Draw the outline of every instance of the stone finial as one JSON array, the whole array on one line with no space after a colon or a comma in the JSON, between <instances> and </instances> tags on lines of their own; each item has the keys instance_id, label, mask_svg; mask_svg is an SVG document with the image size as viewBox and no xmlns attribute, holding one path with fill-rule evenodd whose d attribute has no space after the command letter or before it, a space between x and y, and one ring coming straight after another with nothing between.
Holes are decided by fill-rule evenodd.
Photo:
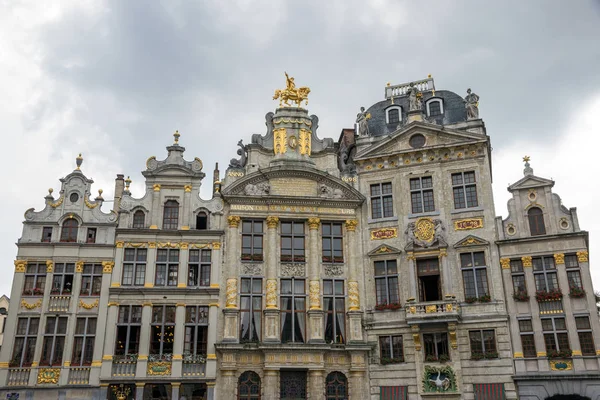
<instances>
[{"instance_id":1,"label":"stone finial","mask_svg":"<svg viewBox=\"0 0 600 400\"><path fill-rule=\"evenodd\" d=\"M80 170L81 164L82 166L83 159L82 155L80 152L78 156L76 159L76 170Z\"/></svg>"},{"instance_id":2,"label":"stone finial","mask_svg":"<svg viewBox=\"0 0 600 400\"><path fill-rule=\"evenodd\" d=\"M174 145L178 145L178 142L181 135L179 133L177 129L173 135L174 137Z\"/></svg>"},{"instance_id":3,"label":"stone finial","mask_svg":"<svg viewBox=\"0 0 600 400\"><path fill-rule=\"evenodd\" d=\"M102 196L103 190L104 189L99 189L98 192L98 196L94 199L98 201L99 199L100 201L104 200Z\"/></svg>"},{"instance_id":4,"label":"stone finial","mask_svg":"<svg viewBox=\"0 0 600 400\"><path fill-rule=\"evenodd\" d=\"M523 160L525 164L524 174L525 176L529 176L533 175L533 170L530 166L529 162L530 160L530 156L527 155L523 157Z\"/></svg>"},{"instance_id":5,"label":"stone finial","mask_svg":"<svg viewBox=\"0 0 600 400\"><path fill-rule=\"evenodd\" d=\"M129 176L128 176L126 180L125 178L125 189L128 190L129 190L130 185L132 181L131 180Z\"/></svg>"}]
</instances>

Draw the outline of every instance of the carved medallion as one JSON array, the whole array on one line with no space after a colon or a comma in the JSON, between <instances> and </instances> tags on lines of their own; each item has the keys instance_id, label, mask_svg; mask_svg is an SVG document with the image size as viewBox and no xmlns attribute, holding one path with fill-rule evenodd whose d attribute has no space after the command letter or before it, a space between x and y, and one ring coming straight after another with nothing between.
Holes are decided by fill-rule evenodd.
<instances>
[{"instance_id":1,"label":"carved medallion","mask_svg":"<svg viewBox=\"0 0 600 400\"><path fill-rule=\"evenodd\" d=\"M435 234L435 226L431 218L420 218L415 222L415 227L414 234L416 238L424 242L430 243L434 240Z\"/></svg>"}]
</instances>

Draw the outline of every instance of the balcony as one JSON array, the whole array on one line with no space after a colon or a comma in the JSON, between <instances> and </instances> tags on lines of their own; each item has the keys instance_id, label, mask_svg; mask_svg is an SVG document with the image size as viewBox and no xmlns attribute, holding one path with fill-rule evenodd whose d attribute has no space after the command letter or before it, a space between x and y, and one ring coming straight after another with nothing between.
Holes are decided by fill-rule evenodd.
<instances>
[{"instance_id":1,"label":"balcony","mask_svg":"<svg viewBox=\"0 0 600 400\"><path fill-rule=\"evenodd\" d=\"M172 369L172 354L154 355L152 354L148 356L147 371L147 376L170 376Z\"/></svg>"},{"instance_id":2,"label":"balcony","mask_svg":"<svg viewBox=\"0 0 600 400\"><path fill-rule=\"evenodd\" d=\"M48 312L68 312L70 304L71 299L71 295L50 295L48 305Z\"/></svg>"},{"instance_id":3,"label":"balcony","mask_svg":"<svg viewBox=\"0 0 600 400\"><path fill-rule=\"evenodd\" d=\"M89 379L91 368L89 367L71 367L69 371L68 382L69 385L89 385Z\"/></svg>"},{"instance_id":4,"label":"balcony","mask_svg":"<svg viewBox=\"0 0 600 400\"><path fill-rule=\"evenodd\" d=\"M206 357L199 355L184 355L182 365L182 375L185 377L195 378L199 377L203 377L205 375Z\"/></svg>"},{"instance_id":5,"label":"balcony","mask_svg":"<svg viewBox=\"0 0 600 400\"><path fill-rule=\"evenodd\" d=\"M428 323L451 322L457 322L459 318L460 314L458 303L455 299L448 299L444 301L426 302L417 303L413 302L406 303L405 307L407 323L410 325Z\"/></svg>"},{"instance_id":6,"label":"balcony","mask_svg":"<svg viewBox=\"0 0 600 400\"><path fill-rule=\"evenodd\" d=\"M134 377L136 373L137 362L138 354L129 354L127 355L117 355L113 356L112 369L112 377Z\"/></svg>"},{"instance_id":7,"label":"balcony","mask_svg":"<svg viewBox=\"0 0 600 400\"><path fill-rule=\"evenodd\" d=\"M538 301L539 308L540 312L540 316L541 315L559 314L564 313L562 299L556 299L554 300L544 300Z\"/></svg>"},{"instance_id":8,"label":"balcony","mask_svg":"<svg viewBox=\"0 0 600 400\"><path fill-rule=\"evenodd\" d=\"M30 368L9 368L8 376L7 381L7 386L28 386L30 373Z\"/></svg>"}]
</instances>

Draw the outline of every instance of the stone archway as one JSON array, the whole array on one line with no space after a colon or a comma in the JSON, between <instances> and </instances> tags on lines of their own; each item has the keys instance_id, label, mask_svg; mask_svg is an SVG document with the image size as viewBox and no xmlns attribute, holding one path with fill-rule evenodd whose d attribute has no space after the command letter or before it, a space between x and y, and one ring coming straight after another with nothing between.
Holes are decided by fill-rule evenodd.
<instances>
[{"instance_id":1,"label":"stone archway","mask_svg":"<svg viewBox=\"0 0 600 400\"><path fill-rule=\"evenodd\" d=\"M553 395L555 396L548 397L544 400L591 400L589 397L577 395Z\"/></svg>"}]
</instances>

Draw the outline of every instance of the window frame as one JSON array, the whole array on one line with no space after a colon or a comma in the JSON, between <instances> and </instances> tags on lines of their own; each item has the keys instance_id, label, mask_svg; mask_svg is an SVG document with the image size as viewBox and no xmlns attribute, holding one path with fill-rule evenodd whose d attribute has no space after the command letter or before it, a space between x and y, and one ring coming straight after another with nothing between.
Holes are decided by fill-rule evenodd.
<instances>
[{"instance_id":1,"label":"window frame","mask_svg":"<svg viewBox=\"0 0 600 400\"><path fill-rule=\"evenodd\" d=\"M532 257L532 270L536 287L536 291L544 291L548 292L556 289L560 290L560 286L558 278L558 270L553 256L538 256L536 257ZM549 284L550 281L547 279L552 275L555 277L551 281L554 286L555 283L555 286L551 288ZM538 276L541 276L543 279L544 288L539 288L541 287L537 284L542 282ZM538 260L541 260L541 269L537 269L536 262L537 264ZM550 262L553 268L549 268Z\"/></svg>"},{"instance_id":2,"label":"window frame","mask_svg":"<svg viewBox=\"0 0 600 400\"><path fill-rule=\"evenodd\" d=\"M75 263L55 263L52 277L52 281L51 294L56 295L72 295L72 291L74 287L75 271ZM70 288L65 286L69 286L68 278L70 277Z\"/></svg>"},{"instance_id":3,"label":"window frame","mask_svg":"<svg viewBox=\"0 0 600 400\"><path fill-rule=\"evenodd\" d=\"M478 353L483 357L488 358L498 358L497 339L496 341L495 329L477 329L475 330L469 330L469 338L471 354L472 357ZM492 334L491 341L492 344L486 342L484 335L486 333L491 333ZM473 335L479 335L479 338L474 338ZM474 351L479 349L480 347L481 351Z\"/></svg>"},{"instance_id":4,"label":"window frame","mask_svg":"<svg viewBox=\"0 0 600 400\"><path fill-rule=\"evenodd\" d=\"M176 287L178 284L178 274L180 259L180 253L179 249L172 249L157 249L156 254L155 274L154 281L154 286L163 287ZM164 260L159 260L159 258L162 254L166 254ZM171 259L171 255L176 255L176 261Z\"/></svg>"},{"instance_id":5,"label":"window frame","mask_svg":"<svg viewBox=\"0 0 600 400\"><path fill-rule=\"evenodd\" d=\"M511 275L511 279L513 287L513 295L522 294L527 295L528 291L527 290L527 284L523 264L521 259L511 259L510 262ZM521 282L514 281L517 277ZM522 285L518 287L517 283L522 283ZM519 288L522 287L522 289Z\"/></svg>"},{"instance_id":6,"label":"window frame","mask_svg":"<svg viewBox=\"0 0 600 400\"><path fill-rule=\"evenodd\" d=\"M478 299L485 296L490 296L489 281L487 273L487 260L485 251L481 250L481 251L464 252L459 254L463 284L465 299L474 297ZM475 292L475 296L468 296L467 281L465 278L465 274L467 274L472 271L472 276ZM485 265L475 265L475 254L482 254L483 260ZM463 266L463 255L470 255L471 261L471 266ZM485 280L484 284L477 279L483 276ZM480 288L479 287L481 283L484 293L479 293ZM480 274L482 270L484 274Z\"/></svg>"},{"instance_id":7,"label":"window frame","mask_svg":"<svg viewBox=\"0 0 600 400\"><path fill-rule=\"evenodd\" d=\"M404 358L403 339L403 335L378 335L379 350L380 360L380 364L391 364L402 363L406 360ZM394 342L394 339L399 339L399 344ZM389 359L389 361L383 361L383 359ZM387 341L387 344L382 342ZM387 348L386 351L382 349Z\"/></svg>"},{"instance_id":8,"label":"window frame","mask_svg":"<svg viewBox=\"0 0 600 400\"><path fill-rule=\"evenodd\" d=\"M237 400L261 400L262 386L260 376L256 372L247 370L247 371L242 372L238 378L237 385ZM257 393L253 393L253 388L257 388ZM243 387L246 389L244 390L240 389Z\"/></svg>"},{"instance_id":9,"label":"window frame","mask_svg":"<svg viewBox=\"0 0 600 400\"><path fill-rule=\"evenodd\" d=\"M433 176L423 176L409 179L411 210L411 214L420 214L432 212L435 212L434 185L433 187ZM429 179L430 186L425 187L423 181ZM425 197L426 194L431 196L430 199ZM412 183L418 183L418 187ZM414 201L417 200L418 204Z\"/></svg>"},{"instance_id":10,"label":"window frame","mask_svg":"<svg viewBox=\"0 0 600 400\"><path fill-rule=\"evenodd\" d=\"M261 341L263 324L262 325L263 301L263 277L242 277L240 280L240 322L239 331L240 343L259 342ZM247 329L248 335L246 336L242 330L243 323L242 313L248 313L248 317L249 325ZM255 291L255 281L260 281L260 291ZM249 281L249 291L244 291L244 283ZM244 299L248 299L249 308L244 308ZM260 300L260 305L259 307L255 305L255 300ZM257 337L255 339L253 332L255 331ZM256 329L257 325L256 322L258 319L258 329Z\"/></svg>"},{"instance_id":11,"label":"window frame","mask_svg":"<svg viewBox=\"0 0 600 400\"><path fill-rule=\"evenodd\" d=\"M207 345L209 322L209 306L195 305L193 306L186 306L186 314L184 326L184 344L183 351L184 361L186 356L194 357L198 356L207 357ZM191 322L188 317L190 315L190 311L192 311L195 319Z\"/></svg>"},{"instance_id":12,"label":"window frame","mask_svg":"<svg viewBox=\"0 0 600 400\"><path fill-rule=\"evenodd\" d=\"M391 181L387 182L379 182L370 184L369 198L371 211L371 219L375 220L394 217L393 194L393 186ZM384 187L386 191L384 194ZM387 191L388 187L390 191Z\"/></svg>"},{"instance_id":13,"label":"window frame","mask_svg":"<svg viewBox=\"0 0 600 400\"><path fill-rule=\"evenodd\" d=\"M519 319L518 321L520 338L521 340L522 350L524 358L533 358L537 357L537 351L536 346L533 326L532 319ZM528 326L523 326L523 322L528 323ZM527 339L527 344L524 340L525 336Z\"/></svg>"},{"instance_id":14,"label":"window frame","mask_svg":"<svg viewBox=\"0 0 600 400\"><path fill-rule=\"evenodd\" d=\"M165 201L163 207L162 230L178 230L179 226L179 211L180 205L178 201L173 199Z\"/></svg>"},{"instance_id":15,"label":"window frame","mask_svg":"<svg viewBox=\"0 0 600 400\"><path fill-rule=\"evenodd\" d=\"M61 230L60 242L67 243L77 243L78 241L79 222L74 218L68 218L62 223Z\"/></svg>"},{"instance_id":16,"label":"window frame","mask_svg":"<svg viewBox=\"0 0 600 400\"><path fill-rule=\"evenodd\" d=\"M45 226L43 227L42 228L42 235L41 242L44 243L51 243L52 241L53 227L51 226Z\"/></svg>"},{"instance_id":17,"label":"window frame","mask_svg":"<svg viewBox=\"0 0 600 400\"><path fill-rule=\"evenodd\" d=\"M67 335L68 323L68 316L47 316L43 336L42 350L39 365L42 366L62 366ZM52 332L48 332L50 321L54 321ZM64 332L59 332L59 328L61 327L61 322L64 322ZM50 340L51 342L49 345L50 349L50 353L48 356L46 346Z\"/></svg>"},{"instance_id":18,"label":"window frame","mask_svg":"<svg viewBox=\"0 0 600 400\"><path fill-rule=\"evenodd\" d=\"M448 336L448 332L427 332L422 334L423 338L423 355L426 362L429 357L433 357L439 361L442 356L446 356L449 361L450 359L450 354ZM428 349L427 336L432 336L432 344L430 349ZM442 347L441 349L437 346L442 343ZM434 353L431 353L430 350L434 350Z\"/></svg>"},{"instance_id":19,"label":"window frame","mask_svg":"<svg viewBox=\"0 0 600 400\"><path fill-rule=\"evenodd\" d=\"M333 371L326 376L325 383L325 400L344 400L348 399L349 390L348 385L348 379L344 373L337 371Z\"/></svg>"},{"instance_id":20,"label":"window frame","mask_svg":"<svg viewBox=\"0 0 600 400\"><path fill-rule=\"evenodd\" d=\"M397 259L392 259L376 260L373 262L376 297L376 307L379 306L391 305L395 304L400 305L399 280L398 264ZM378 281L384 281L385 289L385 301L381 301L379 288ZM384 271L384 275L377 275L377 265L383 263ZM392 291L389 289L395 285L395 301L392 301ZM391 273L389 264L394 264L396 273ZM389 281L395 281L395 283Z\"/></svg>"},{"instance_id":21,"label":"window frame","mask_svg":"<svg viewBox=\"0 0 600 400\"><path fill-rule=\"evenodd\" d=\"M542 325L542 333L547 354L553 351L570 351L571 348L568 335L568 331L566 319L564 316L552 316L540 318ZM565 329L556 329L556 320L561 319L564 321ZM552 323L552 330L544 330L544 321L549 319ZM561 345L561 340L559 339L559 335L563 335L561 337L566 339L567 348L563 349ZM547 338L552 337L552 341L556 349L552 349L548 348L548 342ZM564 340L562 343L565 344Z\"/></svg>"},{"instance_id":22,"label":"window frame","mask_svg":"<svg viewBox=\"0 0 600 400\"><path fill-rule=\"evenodd\" d=\"M103 273L103 268L101 264L95 263L84 263L82 272L81 277L81 284L79 296L101 296L101 289ZM89 290L84 287L84 283L88 278L90 283ZM97 294L94 289L98 285L97 290L98 288Z\"/></svg>"},{"instance_id":23,"label":"window frame","mask_svg":"<svg viewBox=\"0 0 600 400\"><path fill-rule=\"evenodd\" d=\"M139 209L134 212L132 220L132 228L137 229L142 229L146 227L146 214L143 210ZM141 219L140 217L141 214Z\"/></svg>"},{"instance_id":24,"label":"window frame","mask_svg":"<svg viewBox=\"0 0 600 400\"><path fill-rule=\"evenodd\" d=\"M97 228L95 227L88 227L86 233L86 243L89 244L94 244L96 243L97 235Z\"/></svg>"},{"instance_id":25,"label":"window frame","mask_svg":"<svg viewBox=\"0 0 600 400\"><path fill-rule=\"evenodd\" d=\"M47 277L47 266L45 262L29 262L27 264L23 282L23 287L22 296L36 296L43 295L45 290L45 286ZM31 271L32 267L35 267L35 271ZM32 281L31 286L27 283Z\"/></svg>"},{"instance_id":26,"label":"window frame","mask_svg":"<svg viewBox=\"0 0 600 400\"><path fill-rule=\"evenodd\" d=\"M576 328L580 345L581 352L583 356L596 356L595 344L590 320L589 316L585 315L575 315ZM580 326L579 321L583 321L584 317L587 323L587 326Z\"/></svg>"},{"instance_id":27,"label":"window frame","mask_svg":"<svg viewBox=\"0 0 600 400\"><path fill-rule=\"evenodd\" d=\"M469 171L464 171L451 173L451 180L453 196L453 204L455 210L464 210L479 207L479 198L477 190L477 175L475 170L471 170ZM465 177L468 173L470 178L472 173L472 181L466 182ZM455 177L460 177L460 182L455 181ZM474 192L474 205L472 195ZM459 196L459 200L457 203L457 196Z\"/></svg>"},{"instance_id":28,"label":"window frame","mask_svg":"<svg viewBox=\"0 0 600 400\"><path fill-rule=\"evenodd\" d=\"M280 224L280 262L289 263L287 262L296 263L306 263L306 242L305 221L295 221L291 220L289 221L282 221ZM284 247L284 239L290 239L290 247ZM300 226L302 227L302 232L295 233L295 227ZM302 246L297 248L296 243L296 239L301 240ZM284 227L287 227L289 225L290 229L289 233L284 233ZM292 255L283 255L284 251L289 251Z\"/></svg>"},{"instance_id":29,"label":"window frame","mask_svg":"<svg viewBox=\"0 0 600 400\"><path fill-rule=\"evenodd\" d=\"M71 361L71 366L90 366L93 360L93 356L96 332L97 324L97 316L79 316L76 320L76 327L74 335L73 346ZM80 320L83 320L84 328L82 333L77 333L77 329ZM77 342L79 338L81 340L80 355L77 354ZM93 319L93 327L90 328L91 322Z\"/></svg>"},{"instance_id":30,"label":"window frame","mask_svg":"<svg viewBox=\"0 0 600 400\"><path fill-rule=\"evenodd\" d=\"M241 254L241 260L245 262L251 261L262 262L264 258L264 221L257 219L245 219L241 221L242 229ZM245 238L249 238L250 242L250 246L244 246L244 242ZM260 224L260 232L255 232L255 227ZM260 239L260 247L255 244L256 239ZM249 223L251 227L250 231L245 231L245 230ZM245 249L249 249L250 253L245 253Z\"/></svg>"},{"instance_id":31,"label":"window frame","mask_svg":"<svg viewBox=\"0 0 600 400\"><path fill-rule=\"evenodd\" d=\"M15 331L15 339L13 344L11 360L9 366L18 368L31 367L35 354L35 350L37 343L37 338L40 327L40 317L36 316L20 316L17 320L17 328ZM25 333L19 333L19 326L22 320L25 320ZM19 348L18 341L22 340L22 346L18 352L19 355L16 354ZM32 321L36 321L35 329L32 328ZM15 362L18 356L18 363Z\"/></svg>"},{"instance_id":32,"label":"window frame","mask_svg":"<svg viewBox=\"0 0 600 400\"><path fill-rule=\"evenodd\" d=\"M442 115L444 115L444 107L443 100L439 98L432 98L428 100L427 99L426 106L427 116L430 117L436 117ZM439 114L432 115L431 110L431 104L434 103L438 103L439 105Z\"/></svg>"},{"instance_id":33,"label":"window frame","mask_svg":"<svg viewBox=\"0 0 600 400\"><path fill-rule=\"evenodd\" d=\"M321 222L322 250L322 263L340 264L344 264L344 239L343 224L340 222ZM335 250L335 243L339 240L339 250ZM329 250L326 250L326 240L330 241ZM339 234L335 234L334 227L339 228ZM329 230L329 234L324 233L327 226Z\"/></svg>"},{"instance_id":34,"label":"window frame","mask_svg":"<svg viewBox=\"0 0 600 400\"><path fill-rule=\"evenodd\" d=\"M115 343L114 354L117 356L126 356L130 354L139 354L140 338L142 323L142 306L138 305L118 305L118 311L116 327ZM119 339L119 330L124 328L125 334L125 345L122 354L118 347ZM135 341L132 341L132 328L137 328L137 337ZM127 318L122 320L122 314L126 314L121 310L126 310ZM136 351L131 351L132 344L134 345ZM139 316L139 318L134 318L134 316Z\"/></svg>"},{"instance_id":35,"label":"window frame","mask_svg":"<svg viewBox=\"0 0 600 400\"><path fill-rule=\"evenodd\" d=\"M402 122L402 107L400 106L394 105L396 106L392 106L388 107L385 111L386 115L386 124L394 124L394 123L398 124ZM391 117L390 115L392 111L397 111L398 113L398 121L392 121Z\"/></svg>"},{"instance_id":36,"label":"window frame","mask_svg":"<svg viewBox=\"0 0 600 400\"><path fill-rule=\"evenodd\" d=\"M280 281L280 308L281 312L280 317L281 341L283 343L305 343L307 339L307 324L306 313L307 309L306 294L306 279L291 277L289 278L282 278ZM296 338L296 318L303 321L304 327L303 337L299 339ZM284 329L288 315L290 316L291 330L290 328L291 340L284 340ZM290 287L290 293L284 293L284 283L289 281ZM296 283L302 283L302 290L296 293ZM296 299L303 303L303 309L298 310ZM287 299L290 305L289 309L284 306L284 299Z\"/></svg>"},{"instance_id":37,"label":"window frame","mask_svg":"<svg viewBox=\"0 0 600 400\"><path fill-rule=\"evenodd\" d=\"M581 276L581 271L579 263L576 254L565 254L564 257L565 264L565 268L567 275L567 279L569 286L569 290L576 289L583 291L584 290L582 277Z\"/></svg>"},{"instance_id":38,"label":"window frame","mask_svg":"<svg viewBox=\"0 0 600 400\"><path fill-rule=\"evenodd\" d=\"M144 286L145 282L146 269L148 260L147 258L148 254L147 249L143 248L126 248L123 254L123 266L121 280L121 285L126 286L137 287ZM126 273L126 268L131 266L131 283L126 283L125 279ZM133 260L126 260L127 255L133 253ZM143 253L143 260L137 260L141 257L140 253Z\"/></svg>"},{"instance_id":39,"label":"window frame","mask_svg":"<svg viewBox=\"0 0 600 400\"><path fill-rule=\"evenodd\" d=\"M148 354L153 356L166 357L172 356L174 349L174 344L176 320L176 305L166 304L160 305L152 305L152 316L150 324L150 339L149 343ZM168 336L174 337L170 343L170 351L168 351L168 345L166 350L164 345L167 344L169 339L164 340ZM156 328L160 329L159 335L157 335L163 339L153 339L153 333L156 333ZM160 313L160 320L155 322L154 318L158 310ZM168 310L171 311L172 320L168 319ZM156 345L158 345L158 353L156 350Z\"/></svg>"},{"instance_id":40,"label":"window frame","mask_svg":"<svg viewBox=\"0 0 600 400\"><path fill-rule=\"evenodd\" d=\"M212 257L212 250L208 249L190 249L188 253L188 264L187 287L209 287L211 283ZM193 255L197 253L197 261L192 259ZM208 261L204 258L207 254Z\"/></svg>"},{"instance_id":41,"label":"window frame","mask_svg":"<svg viewBox=\"0 0 600 400\"><path fill-rule=\"evenodd\" d=\"M209 228L209 215L207 211L202 210L196 213L196 230L208 230ZM204 227L199 227L199 225L202 225L202 219L204 219Z\"/></svg>"},{"instance_id":42,"label":"window frame","mask_svg":"<svg viewBox=\"0 0 600 400\"><path fill-rule=\"evenodd\" d=\"M544 214L543 210L539 207L531 207L527 212L527 216L530 233L530 236L541 236L546 235L547 232L544 218Z\"/></svg>"},{"instance_id":43,"label":"window frame","mask_svg":"<svg viewBox=\"0 0 600 400\"><path fill-rule=\"evenodd\" d=\"M346 325L345 315L346 311L345 294L345 281L342 279L323 279L323 308L325 313L324 324L324 338L326 342L337 344L342 344L346 343ZM334 337L328 337L328 325L330 321L331 316L331 330ZM326 286L331 283L331 293L326 293ZM331 305L331 309L325 306L326 300L329 300ZM342 325L344 326L340 327L340 323L337 319L341 317ZM341 287L341 293L337 292L338 287Z\"/></svg>"}]
</instances>

